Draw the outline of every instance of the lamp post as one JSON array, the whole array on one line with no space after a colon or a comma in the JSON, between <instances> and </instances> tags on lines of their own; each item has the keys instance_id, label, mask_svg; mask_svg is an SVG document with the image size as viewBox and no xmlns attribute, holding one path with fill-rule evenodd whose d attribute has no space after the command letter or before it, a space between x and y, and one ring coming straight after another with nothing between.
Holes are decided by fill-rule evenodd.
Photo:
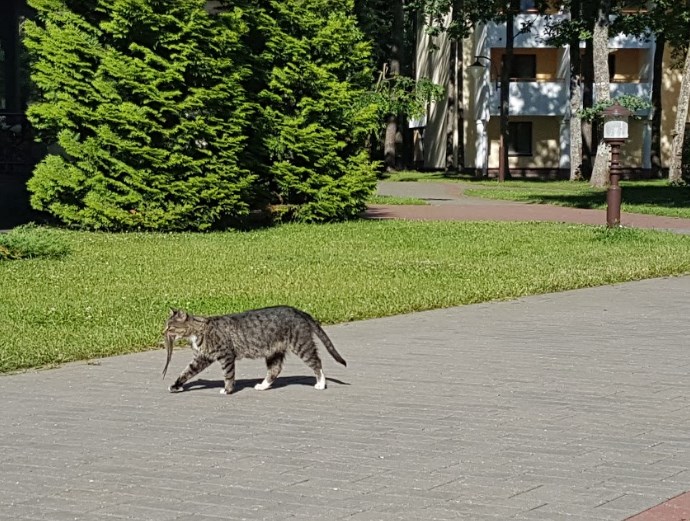
<instances>
[{"instance_id":1,"label":"lamp post","mask_svg":"<svg viewBox=\"0 0 690 521\"><path fill-rule=\"evenodd\" d=\"M486 67L478 60L482 59L487 60L492 68L496 67L490 57L478 55L475 58L475 62L467 68L468 71L471 77L476 80L480 79L486 71ZM504 159L504 146L505 146L503 133L502 132L499 141L499 172L498 177L499 181L505 180L506 166ZM502 122L504 115L504 108L503 103L499 102L500 117ZM496 73L495 92L497 92L499 87L497 71Z\"/></svg>"},{"instance_id":2,"label":"lamp post","mask_svg":"<svg viewBox=\"0 0 690 521\"><path fill-rule=\"evenodd\" d=\"M620 147L628 140L628 119L631 114L629 110L623 107L616 101L603 111L604 121L604 141L611 146L610 182L607 192L607 225L609 228L620 227L621 204L622 198L621 188L619 184L621 172L620 169Z\"/></svg>"}]
</instances>

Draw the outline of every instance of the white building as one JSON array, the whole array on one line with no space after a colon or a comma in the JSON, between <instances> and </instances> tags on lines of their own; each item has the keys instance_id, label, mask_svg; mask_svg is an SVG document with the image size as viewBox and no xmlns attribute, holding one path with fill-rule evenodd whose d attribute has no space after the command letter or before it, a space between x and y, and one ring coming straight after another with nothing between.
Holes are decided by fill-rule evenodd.
<instances>
[{"instance_id":1,"label":"white building","mask_svg":"<svg viewBox=\"0 0 690 521\"><path fill-rule=\"evenodd\" d=\"M514 176L567 177L570 167L569 110L570 62L568 46L556 48L546 44L546 25L568 15L561 12L550 12L548 18L529 9L530 1L523 1L524 11L515 16L514 27L516 36L524 24L531 24L531 30L514 38L514 57L509 89L509 166ZM464 109L464 167L486 173L498 170L500 125L500 70L506 42L506 24L489 23L480 26L463 43L462 97L461 102ZM655 41L620 34L611 38L609 44L610 90L612 97L631 94L651 102L651 87ZM451 44L445 34L432 40L421 26L419 31L416 58L416 74L443 85L448 85ZM425 168L444 169L447 163L446 104L439 102L429 106L423 137L423 163ZM630 121L630 139L623 148L621 159L623 168L641 170L650 169L651 136L650 111L646 110ZM668 51L664 58L662 129L662 160L666 165L671 149L671 132L675 117L675 103L680 82L680 72L669 68L670 57ZM480 55L479 62L486 66L486 73L477 80L467 73L467 67L477 60ZM433 45L439 49L429 52Z\"/></svg>"}]
</instances>

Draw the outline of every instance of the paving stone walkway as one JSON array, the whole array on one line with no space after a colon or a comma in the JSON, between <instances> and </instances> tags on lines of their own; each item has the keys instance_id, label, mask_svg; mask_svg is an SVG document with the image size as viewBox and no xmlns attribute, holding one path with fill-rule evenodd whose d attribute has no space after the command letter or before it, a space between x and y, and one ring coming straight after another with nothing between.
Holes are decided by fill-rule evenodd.
<instances>
[{"instance_id":1,"label":"paving stone walkway","mask_svg":"<svg viewBox=\"0 0 690 521\"><path fill-rule=\"evenodd\" d=\"M187 393L169 394L160 376L165 353L158 351L67 365L61 368L0 377L0 521L67 520L215 521L240 519L465 520L622 520L690 489L690 359L688 355L690 276L646 281L350 323L326 328L349 364L348 368L326 359L329 389L316 392L308 369L292 357L275 389L261 393L253 389L265 370L257 360L238 364L239 392L229 397L220 395L221 373L217 365L208 369ZM174 353L169 380L188 362L191 352L183 349Z\"/></svg>"}]
</instances>

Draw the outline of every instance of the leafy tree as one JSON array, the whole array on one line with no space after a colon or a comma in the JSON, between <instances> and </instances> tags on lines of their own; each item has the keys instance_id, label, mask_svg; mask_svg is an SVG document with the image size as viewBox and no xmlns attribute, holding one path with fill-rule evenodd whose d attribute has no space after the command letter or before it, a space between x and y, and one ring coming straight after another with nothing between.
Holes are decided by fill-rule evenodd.
<instances>
[{"instance_id":1,"label":"leafy tree","mask_svg":"<svg viewBox=\"0 0 690 521\"><path fill-rule=\"evenodd\" d=\"M563 7L570 12L570 17L549 26L549 44L554 45L570 44L571 70L571 179L577 179L582 174L587 175L591 171L591 183L600 187L608 182L609 147L602 141L597 147L597 156L594 166L590 167L590 156L594 147L594 136L596 127L590 124L596 119L591 116L610 104L608 60L608 45L609 35L621 33L643 36L648 30L649 19L641 16L645 2L641 0L566 0ZM579 50L579 41L584 41L586 45L583 59L580 63ZM577 110L580 84L583 88L582 111ZM597 84L597 100L593 99L592 82ZM579 140L580 134L576 129L581 126L583 139ZM636 101L624 99L621 103L636 103ZM637 13L628 11L635 8L640 9ZM588 115L584 119L580 119L580 115Z\"/></svg>"},{"instance_id":2,"label":"leafy tree","mask_svg":"<svg viewBox=\"0 0 690 521\"><path fill-rule=\"evenodd\" d=\"M37 20L26 22L26 44L35 58L33 79L40 92L40 101L30 107L28 115L44 141L53 144L53 151L37 167L29 184L34 207L51 213L70 225L114 230L137 229L206 229L226 218L236 218L248 213L254 192L255 177L243 164L244 134L253 114L242 84L250 72L245 63L241 36L247 31L240 10L230 10L213 17L205 9L203 0L28 0L37 13Z\"/></svg>"},{"instance_id":3,"label":"leafy tree","mask_svg":"<svg viewBox=\"0 0 690 521\"><path fill-rule=\"evenodd\" d=\"M372 101L378 102L378 111L383 127L376 130L376 139L382 146L384 167L389 171L396 169L399 165L398 156L399 144L402 140L403 163L408 163L411 155L411 132L405 128L405 123L408 118L422 115L424 111L414 115L401 100L415 98L424 98L424 88L431 83L427 78L420 78L420 82L415 82L412 77L413 68L411 59L416 41L416 13L409 8L410 0L355 0L355 9L360 26L372 44L375 68L378 72ZM418 85L423 85L422 89L417 93ZM373 153L378 155L380 146Z\"/></svg>"}]
</instances>

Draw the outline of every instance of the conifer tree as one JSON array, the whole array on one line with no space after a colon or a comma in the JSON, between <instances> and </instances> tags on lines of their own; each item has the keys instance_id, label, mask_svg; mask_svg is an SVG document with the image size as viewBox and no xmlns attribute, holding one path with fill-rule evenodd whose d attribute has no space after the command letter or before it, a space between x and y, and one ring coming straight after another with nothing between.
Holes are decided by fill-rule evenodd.
<instances>
[{"instance_id":1,"label":"conifer tree","mask_svg":"<svg viewBox=\"0 0 690 521\"><path fill-rule=\"evenodd\" d=\"M254 81L260 113L255 134L263 149L263 178L278 200L297 220L315 222L343 219L356 216L364 207L366 198L374 190L376 178L375 166L363 146L367 135L376 126L375 109L363 101L372 79L370 45L357 25L352 0L250 0L251 11L255 17L248 38L248 46L253 47L254 63Z\"/></svg>"},{"instance_id":2,"label":"conifer tree","mask_svg":"<svg viewBox=\"0 0 690 521\"><path fill-rule=\"evenodd\" d=\"M255 175L247 170L243 154L252 109L242 85L249 73L241 37L247 29L240 10L230 9L214 17L205 10L205 0L28 0L37 13L37 19L27 22L25 43L34 57L33 79L42 97L29 108L28 116L44 141L51 144L51 152L37 167L29 184L34 207L51 213L69 225L110 230L143 229L207 229L225 218L247 214L255 191Z\"/></svg>"}]
</instances>

